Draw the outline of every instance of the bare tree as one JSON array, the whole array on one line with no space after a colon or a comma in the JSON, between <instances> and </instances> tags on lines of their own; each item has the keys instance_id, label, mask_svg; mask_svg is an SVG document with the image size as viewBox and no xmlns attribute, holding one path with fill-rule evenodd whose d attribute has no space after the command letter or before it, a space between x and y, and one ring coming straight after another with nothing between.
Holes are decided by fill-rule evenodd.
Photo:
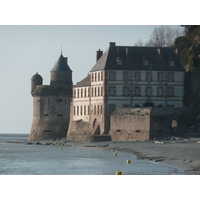
<instances>
[{"instance_id":1,"label":"bare tree","mask_svg":"<svg viewBox=\"0 0 200 200\"><path fill-rule=\"evenodd\" d=\"M172 26L162 25L164 26L155 27L150 38L145 44L145 46L157 46L162 47L169 46L173 45L175 38L183 35L183 30L182 32L180 27L178 27L172 28Z\"/></svg>"},{"instance_id":2,"label":"bare tree","mask_svg":"<svg viewBox=\"0 0 200 200\"><path fill-rule=\"evenodd\" d=\"M142 39L138 39L138 40L135 44L135 46L144 46L144 43Z\"/></svg>"}]
</instances>

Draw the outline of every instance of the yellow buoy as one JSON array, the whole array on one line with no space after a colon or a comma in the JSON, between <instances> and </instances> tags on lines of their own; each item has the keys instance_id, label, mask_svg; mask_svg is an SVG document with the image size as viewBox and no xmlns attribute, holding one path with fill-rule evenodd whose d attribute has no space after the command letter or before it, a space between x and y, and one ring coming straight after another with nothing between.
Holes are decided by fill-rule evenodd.
<instances>
[{"instance_id":1,"label":"yellow buoy","mask_svg":"<svg viewBox=\"0 0 200 200\"><path fill-rule=\"evenodd\" d=\"M116 175L122 175L122 171L118 171L117 170Z\"/></svg>"},{"instance_id":2,"label":"yellow buoy","mask_svg":"<svg viewBox=\"0 0 200 200\"><path fill-rule=\"evenodd\" d=\"M117 156L116 152L114 155L115 156Z\"/></svg>"},{"instance_id":3,"label":"yellow buoy","mask_svg":"<svg viewBox=\"0 0 200 200\"><path fill-rule=\"evenodd\" d=\"M131 161L130 160L126 160L126 163L131 163Z\"/></svg>"},{"instance_id":4,"label":"yellow buoy","mask_svg":"<svg viewBox=\"0 0 200 200\"><path fill-rule=\"evenodd\" d=\"M62 146L60 146L60 149L62 149Z\"/></svg>"},{"instance_id":5,"label":"yellow buoy","mask_svg":"<svg viewBox=\"0 0 200 200\"><path fill-rule=\"evenodd\" d=\"M116 150L111 150L111 152L114 152Z\"/></svg>"}]
</instances>

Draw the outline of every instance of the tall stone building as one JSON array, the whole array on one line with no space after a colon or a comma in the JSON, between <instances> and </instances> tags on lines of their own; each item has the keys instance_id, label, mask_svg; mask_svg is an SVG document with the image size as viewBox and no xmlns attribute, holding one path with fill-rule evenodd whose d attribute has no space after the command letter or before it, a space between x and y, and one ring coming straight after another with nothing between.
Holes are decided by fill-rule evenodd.
<instances>
[{"instance_id":1,"label":"tall stone building","mask_svg":"<svg viewBox=\"0 0 200 200\"><path fill-rule=\"evenodd\" d=\"M184 88L184 70L180 63L177 55L170 47L145 47L123 46L116 46L114 42L111 42L109 47L104 54L101 50L97 51L97 58L96 63L90 72L88 76L78 83L73 88L73 98L71 108L70 126L68 132L68 139L74 140L91 141L98 137L96 136L109 136L110 124L110 117L112 113L116 108L131 107L181 107Z\"/></svg>"},{"instance_id":2,"label":"tall stone building","mask_svg":"<svg viewBox=\"0 0 200 200\"><path fill-rule=\"evenodd\" d=\"M31 78L31 93L33 97L33 118L32 125L30 133L28 140L38 140L51 139L62 138L66 137L67 132L70 119L70 105L72 94L72 72L68 64L67 57L63 57L62 52L61 54L51 71L51 76L50 85L43 85L43 80L41 76L37 73Z\"/></svg>"}]
</instances>

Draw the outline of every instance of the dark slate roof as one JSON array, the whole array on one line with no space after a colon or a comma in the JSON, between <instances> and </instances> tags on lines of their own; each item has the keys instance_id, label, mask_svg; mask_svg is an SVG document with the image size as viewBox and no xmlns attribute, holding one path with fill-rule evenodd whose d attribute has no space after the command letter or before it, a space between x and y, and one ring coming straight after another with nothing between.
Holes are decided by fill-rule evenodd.
<instances>
[{"instance_id":1,"label":"dark slate roof","mask_svg":"<svg viewBox=\"0 0 200 200\"><path fill-rule=\"evenodd\" d=\"M67 60L67 58L64 58L62 54L61 54L54 66L51 71L51 72L55 72L58 71L56 72L61 71L71 71L71 70L68 65Z\"/></svg>"},{"instance_id":2,"label":"dark slate roof","mask_svg":"<svg viewBox=\"0 0 200 200\"><path fill-rule=\"evenodd\" d=\"M91 81L90 76L89 74L88 76L79 82L78 81L76 85L73 86L76 87L81 87L90 86L91 85Z\"/></svg>"},{"instance_id":3,"label":"dark slate roof","mask_svg":"<svg viewBox=\"0 0 200 200\"><path fill-rule=\"evenodd\" d=\"M172 48L168 47L147 47L125 46L110 46L107 50L97 62L91 70L91 72L93 71L106 70L144 70L149 69L153 70L178 71L182 71L184 70L179 61L178 57L174 52ZM169 66L169 61L170 59L175 61L175 66ZM143 63L144 58L148 60L149 64L148 66L144 66ZM122 65L118 65L117 63L117 59L121 60L122 61Z\"/></svg>"},{"instance_id":4,"label":"dark slate roof","mask_svg":"<svg viewBox=\"0 0 200 200\"><path fill-rule=\"evenodd\" d=\"M39 72L36 72L36 74L32 76L31 81L42 81L43 80L42 76L37 73Z\"/></svg>"}]
</instances>

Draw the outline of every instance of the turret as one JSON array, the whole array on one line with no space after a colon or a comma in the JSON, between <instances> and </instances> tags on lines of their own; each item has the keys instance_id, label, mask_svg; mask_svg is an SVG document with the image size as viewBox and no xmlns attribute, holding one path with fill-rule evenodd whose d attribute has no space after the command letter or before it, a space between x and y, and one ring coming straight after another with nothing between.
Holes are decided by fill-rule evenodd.
<instances>
[{"instance_id":1,"label":"turret","mask_svg":"<svg viewBox=\"0 0 200 200\"><path fill-rule=\"evenodd\" d=\"M41 76L37 73L31 78L31 93L33 97L33 118L32 125L30 133L28 140L43 140L50 139L65 138L67 133L70 119L70 106L72 94L72 72L67 63L67 58L64 58L62 54L61 54L56 63L51 71L51 80L50 85L42 85L43 80Z\"/></svg>"},{"instance_id":2,"label":"turret","mask_svg":"<svg viewBox=\"0 0 200 200\"><path fill-rule=\"evenodd\" d=\"M69 68L68 63L68 59L67 57L63 57L63 55L61 54L51 71L51 80L50 85L55 86L71 88L72 86L72 70Z\"/></svg>"},{"instance_id":3,"label":"turret","mask_svg":"<svg viewBox=\"0 0 200 200\"><path fill-rule=\"evenodd\" d=\"M31 91L32 93L35 89L37 85L42 85L43 83L43 77L42 79L41 75L37 74L39 73L37 71L36 74L32 76L31 81Z\"/></svg>"}]
</instances>

